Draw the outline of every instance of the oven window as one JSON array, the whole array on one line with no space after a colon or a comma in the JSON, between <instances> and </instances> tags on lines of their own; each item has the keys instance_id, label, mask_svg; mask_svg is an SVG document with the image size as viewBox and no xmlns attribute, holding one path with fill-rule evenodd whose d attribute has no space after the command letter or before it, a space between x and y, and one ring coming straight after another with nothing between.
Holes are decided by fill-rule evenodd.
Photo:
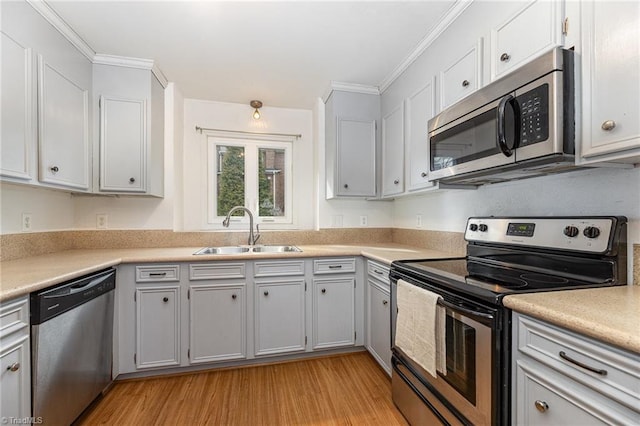
<instances>
[{"instance_id":1,"label":"oven window","mask_svg":"<svg viewBox=\"0 0 640 426\"><path fill-rule=\"evenodd\" d=\"M475 405L476 399L476 330L472 327L456 319L449 315L446 315L446 375L441 377L445 380L471 403Z\"/></svg>"},{"instance_id":2,"label":"oven window","mask_svg":"<svg viewBox=\"0 0 640 426\"><path fill-rule=\"evenodd\" d=\"M449 129L430 138L431 160L431 171L437 170L500 153L497 143L497 109L491 109L483 113L467 120L456 126ZM508 107L505 111L507 145L512 147L514 136L514 117L513 108Z\"/></svg>"}]
</instances>

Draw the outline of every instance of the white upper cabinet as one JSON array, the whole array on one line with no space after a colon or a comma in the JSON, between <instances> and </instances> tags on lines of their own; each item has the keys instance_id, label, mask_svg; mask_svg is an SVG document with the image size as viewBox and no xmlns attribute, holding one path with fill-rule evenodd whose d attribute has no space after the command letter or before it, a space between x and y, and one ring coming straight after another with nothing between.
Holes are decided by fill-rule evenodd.
<instances>
[{"instance_id":1,"label":"white upper cabinet","mask_svg":"<svg viewBox=\"0 0 640 426\"><path fill-rule=\"evenodd\" d=\"M503 23L492 30L491 35L491 46L490 55L491 77L492 81L520 66L553 47L562 44L562 19L561 15L563 1L554 1L536 0L531 2Z\"/></svg>"},{"instance_id":2,"label":"white upper cabinet","mask_svg":"<svg viewBox=\"0 0 640 426\"><path fill-rule=\"evenodd\" d=\"M406 189L410 191L433 187L434 183L428 180L430 165L428 130L427 122L435 115L435 77L429 83L407 98L405 112L406 121L405 152L406 175L407 182Z\"/></svg>"},{"instance_id":3,"label":"white upper cabinet","mask_svg":"<svg viewBox=\"0 0 640 426\"><path fill-rule=\"evenodd\" d=\"M43 56L39 56L38 60L39 74L38 87L39 101L39 178L41 182L83 190L89 189L89 108L88 89L73 81L49 64Z\"/></svg>"},{"instance_id":4,"label":"white upper cabinet","mask_svg":"<svg viewBox=\"0 0 640 426\"><path fill-rule=\"evenodd\" d=\"M98 193L124 193L163 196L164 162L164 89L150 70L102 64L95 64L93 69L94 85L94 97L100 112L96 120L95 127L99 130L98 139L99 164Z\"/></svg>"},{"instance_id":5,"label":"white upper cabinet","mask_svg":"<svg viewBox=\"0 0 640 426\"><path fill-rule=\"evenodd\" d=\"M32 49L22 45L4 33L0 33L2 49L1 54L2 65L1 78L1 107L2 114L0 152L0 176L21 181L32 181L35 177L36 130L34 126L35 109L35 79Z\"/></svg>"},{"instance_id":6,"label":"white upper cabinet","mask_svg":"<svg viewBox=\"0 0 640 426\"><path fill-rule=\"evenodd\" d=\"M377 123L380 113L380 105L379 96L367 94L340 91L334 90L329 97L325 106L325 125L326 187L326 198L347 197L376 197L376 145Z\"/></svg>"},{"instance_id":7,"label":"white upper cabinet","mask_svg":"<svg viewBox=\"0 0 640 426\"><path fill-rule=\"evenodd\" d=\"M382 119L382 187L382 196L387 197L402 193L404 190L404 111L402 103Z\"/></svg>"},{"instance_id":8,"label":"white upper cabinet","mask_svg":"<svg viewBox=\"0 0 640 426\"><path fill-rule=\"evenodd\" d=\"M482 39L480 38L477 43L462 51L460 55L451 63L445 68L440 71L440 104L443 109L453 104L477 90L482 84Z\"/></svg>"},{"instance_id":9,"label":"white upper cabinet","mask_svg":"<svg viewBox=\"0 0 640 426\"><path fill-rule=\"evenodd\" d=\"M584 1L582 5L582 123L581 154L583 162L610 161L618 161L634 163L640 162L640 61L640 3L636 1L618 1L614 2Z\"/></svg>"}]
</instances>

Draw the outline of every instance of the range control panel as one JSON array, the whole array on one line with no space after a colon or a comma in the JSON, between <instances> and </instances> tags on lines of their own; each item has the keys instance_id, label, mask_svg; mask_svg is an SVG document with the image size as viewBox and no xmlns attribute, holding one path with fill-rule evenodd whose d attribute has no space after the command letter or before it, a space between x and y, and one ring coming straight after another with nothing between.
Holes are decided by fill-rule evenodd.
<instances>
[{"instance_id":1,"label":"range control panel","mask_svg":"<svg viewBox=\"0 0 640 426\"><path fill-rule=\"evenodd\" d=\"M605 253L611 250L610 244L618 226L626 224L626 220L622 224L620 218L614 217L588 217L536 218L516 217L512 218L504 217L473 217L468 219L465 234L465 240L472 242L483 242L501 244L507 244L597 253Z\"/></svg>"}]
</instances>

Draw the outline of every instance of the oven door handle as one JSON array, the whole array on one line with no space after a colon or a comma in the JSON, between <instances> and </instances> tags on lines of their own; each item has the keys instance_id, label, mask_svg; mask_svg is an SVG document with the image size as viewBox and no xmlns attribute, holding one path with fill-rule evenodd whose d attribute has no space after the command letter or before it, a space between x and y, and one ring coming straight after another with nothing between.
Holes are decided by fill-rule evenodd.
<instances>
[{"instance_id":1,"label":"oven door handle","mask_svg":"<svg viewBox=\"0 0 640 426\"><path fill-rule=\"evenodd\" d=\"M473 316L482 318L490 320L494 320L494 315L486 313L479 312L448 302L442 299L438 300L438 304L443 305L441 306L447 307L453 310L461 312L469 316L473 317Z\"/></svg>"}]
</instances>

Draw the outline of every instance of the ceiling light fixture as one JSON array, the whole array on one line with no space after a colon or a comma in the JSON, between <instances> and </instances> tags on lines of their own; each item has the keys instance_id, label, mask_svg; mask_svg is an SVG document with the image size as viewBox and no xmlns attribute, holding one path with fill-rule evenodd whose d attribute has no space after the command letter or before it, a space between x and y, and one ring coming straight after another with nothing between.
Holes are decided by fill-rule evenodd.
<instances>
[{"instance_id":1,"label":"ceiling light fixture","mask_svg":"<svg viewBox=\"0 0 640 426\"><path fill-rule=\"evenodd\" d=\"M255 109L254 113L253 114L253 118L256 120L260 119L261 116L259 110L263 105L263 104L261 101L257 100L253 100L250 102L250 106Z\"/></svg>"}]
</instances>

